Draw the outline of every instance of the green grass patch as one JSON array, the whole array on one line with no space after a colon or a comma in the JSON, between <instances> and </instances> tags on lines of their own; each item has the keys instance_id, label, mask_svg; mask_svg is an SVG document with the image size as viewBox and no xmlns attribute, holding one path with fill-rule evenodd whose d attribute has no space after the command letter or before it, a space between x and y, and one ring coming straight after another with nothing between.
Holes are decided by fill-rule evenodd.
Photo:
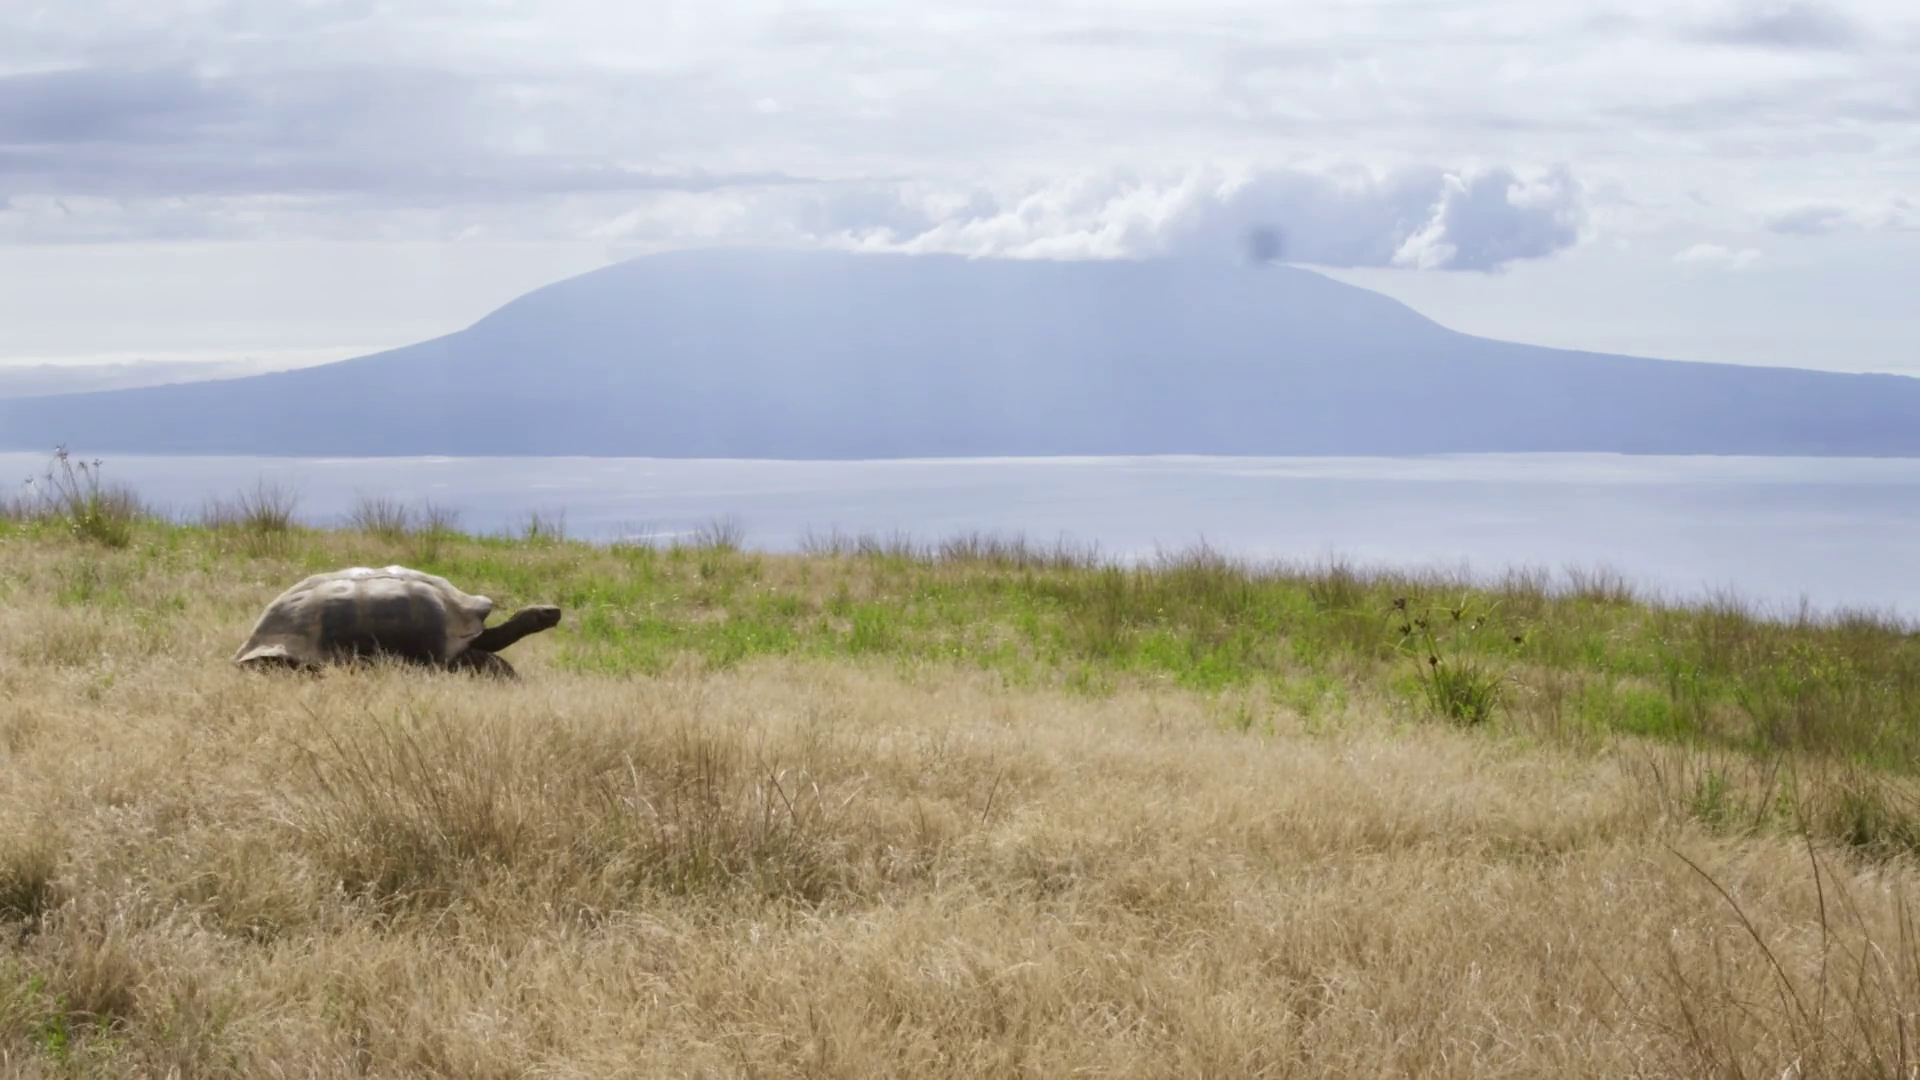
<instances>
[{"instance_id":1,"label":"green grass patch","mask_svg":"<svg viewBox=\"0 0 1920 1080\"><path fill-rule=\"evenodd\" d=\"M180 589L137 586L142 575L227 574L242 559L250 576L284 579L352 563L404 562L493 597L500 609L546 601L566 608L557 660L566 669L609 675L655 675L685 656L717 668L782 655L945 662L994 671L1023 684L1042 682L1102 694L1130 685L1170 685L1213 694L1258 686L1279 699L1310 685L1317 700L1373 694L1421 715L1461 724L1542 723L1550 708L1589 731L1828 753L1905 771L1920 757L1920 644L1906 625L1856 615L1767 619L1720 601L1694 608L1664 607L1524 577L1486 584L1330 566L1237 564L1204 550L1134 566L965 540L906 551L898 543L844 543L852 553L781 555L739 550L723 532L708 544L598 546L544 535L469 536L436 527L431 549L419 549L419 532L392 537L378 531L144 523L127 549L70 556L43 586L71 606L152 605ZM263 548L256 535L278 536L278 548Z\"/></svg>"},{"instance_id":2,"label":"green grass patch","mask_svg":"<svg viewBox=\"0 0 1920 1080\"><path fill-rule=\"evenodd\" d=\"M971 533L924 545L903 537L813 536L799 555L746 550L738 522L718 520L684 540L594 545L567 538L562 514L542 512L507 534L462 534L451 510L366 498L338 531L298 523L292 493L267 483L215 504L193 524L130 516L123 541L105 542L84 526L92 492L107 492L97 466L59 457L53 470L65 495L5 514L6 535L28 543L77 544L36 582L7 582L7 589L48 589L67 607L150 607L153 627L179 615L186 579L237 574L280 582L343 565L403 562L491 596L502 610L540 601L564 607L557 662L566 669L604 675L653 676L685 658L722 668L773 655L947 663L993 671L1018 684L1047 683L1097 695L1136 685L1169 685L1215 695L1257 690L1280 709L1318 722L1364 696L1443 722L1624 734L1761 753L1808 752L1904 773L1920 762L1920 643L1908 624L1859 612L1765 618L1723 594L1689 605L1651 603L1609 571L1516 571L1486 582L1362 569L1346 562L1246 564L1204 548L1125 565L1088 550Z\"/></svg>"}]
</instances>

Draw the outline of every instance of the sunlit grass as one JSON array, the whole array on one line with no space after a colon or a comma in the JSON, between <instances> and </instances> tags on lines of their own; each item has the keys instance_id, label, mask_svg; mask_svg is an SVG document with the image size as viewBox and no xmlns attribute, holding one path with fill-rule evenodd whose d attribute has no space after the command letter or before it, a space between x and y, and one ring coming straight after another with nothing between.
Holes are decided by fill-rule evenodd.
<instances>
[{"instance_id":1,"label":"sunlit grass","mask_svg":"<svg viewBox=\"0 0 1920 1080\"><path fill-rule=\"evenodd\" d=\"M349 562L402 563L452 578L505 604L548 601L567 608L556 663L581 673L655 675L690 657L716 670L763 656L940 662L993 672L1021 685L1077 686L1091 693L1159 684L1208 693L1327 679L1351 692L1408 690L1424 712L1468 723L1537 730L1587 728L1768 752L1808 752L1900 771L1920 760L1920 643L1905 623L1853 612L1765 617L1725 595L1690 606L1641 602L1616 574L1518 572L1488 583L1360 568L1342 562L1246 564L1202 548L1125 566L1083 551L976 533L920 544L903 537L815 537L795 556L746 549L738 522L715 522L688 543L595 545L568 540L557 514L536 515L514 536L462 536L448 511L367 500L340 532L300 525L287 491L265 486L232 498L196 526L130 518L120 554L77 547L48 588L72 600L114 596L116 579L170 572L188 551L205 568L235 559L276 580ZM24 536L72 530L69 519L14 515L6 527Z\"/></svg>"},{"instance_id":2,"label":"sunlit grass","mask_svg":"<svg viewBox=\"0 0 1920 1080\"><path fill-rule=\"evenodd\" d=\"M1615 573L1517 571L1486 583L1324 562L1245 564L1200 547L1135 566L1009 537L816 537L797 555L751 551L738 522L717 521L682 543L583 544L547 514L508 535L463 535L447 513L373 502L337 529L303 523L285 498L253 498L253 512L184 523L132 516L123 544L102 543L57 514L9 514L0 526L0 1059L22 1075L930 1075L1908 1076L1920 1003L1920 946L1910 912L1920 840L1920 654L1906 625L1861 614L1763 616L1722 595L1690 607L1649 603ZM266 601L307 572L396 562L443 574L501 607L557 602L565 621L513 648L523 681L506 685L384 665L309 679L238 672L226 660Z\"/></svg>"}]
</instances>

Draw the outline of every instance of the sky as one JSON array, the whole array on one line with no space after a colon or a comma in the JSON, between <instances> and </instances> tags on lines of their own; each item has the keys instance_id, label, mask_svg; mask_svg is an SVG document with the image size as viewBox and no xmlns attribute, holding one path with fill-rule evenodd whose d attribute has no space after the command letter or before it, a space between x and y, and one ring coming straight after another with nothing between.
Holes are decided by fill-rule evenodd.
<instances>
[{"instance_id":1,"label":"sky","mask_svg":"<svg viewBox=\"0 0 1920 1080\"><path fill-rule=\"evenodd\" d=\"M1555 0L1244 0L1004 0L795 4L737 0L13 0L0 6L0 366L165 363L227 373L335 360L454 331L531 288L653 250L712 244L774 244L1050 258L1245 258L1251 229L1277 239L1269 254L1396 297L1457 330L1529 343L1695 360L1920 373L1920 7L1909 0Z\"/></svg>"}]
</instances>

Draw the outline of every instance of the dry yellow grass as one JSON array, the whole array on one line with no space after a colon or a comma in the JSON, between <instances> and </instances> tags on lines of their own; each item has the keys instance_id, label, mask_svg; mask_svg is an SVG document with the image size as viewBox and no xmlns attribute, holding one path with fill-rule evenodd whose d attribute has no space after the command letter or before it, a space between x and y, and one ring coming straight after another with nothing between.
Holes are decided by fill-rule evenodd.
<instances>
[{"instance_id":1,"label":"dry yellow grass","mask_svg":"<svg viewBox=\"0 0 1920 1080\"><path fill-rule=\"evenodd\" d=\"M1916 874L1899 861L1870 866L1778 836L1732 840L1698 832L1642 765L1680 752L1627 745L1579 751L1433 725L1399 725L1362 697L1345 714L1260 735L1233 730L1215 699L1175 689L1125 689L1098 700L938 666L764 659L717 673L688 662L656 678L571 675L554 667L550 636L516 646L517 686L392 669L309 678L236 672L225 660L288 568L237 560L230 576L121 565L116 605L58 604L51 593L76 562L36 540L0 545L0 1072L10 1076L1700 1076L1912 1076L1920 974L1908 907Z\"/></svg>"}]
</instances>

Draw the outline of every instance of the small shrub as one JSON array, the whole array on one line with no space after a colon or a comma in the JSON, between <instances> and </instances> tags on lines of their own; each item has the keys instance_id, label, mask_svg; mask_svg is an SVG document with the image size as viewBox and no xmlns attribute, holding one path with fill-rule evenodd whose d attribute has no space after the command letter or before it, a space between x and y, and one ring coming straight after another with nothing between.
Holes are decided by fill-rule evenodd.
<instances>
[{"instance_id":1,"label":"small shrub","mask_svg":"<svg viewBox=\"0 0 1920 1080\"><path fill-rule=\"evenodd\" d=\"M48 988L63 1006L68 1025L110 1029L135 1018L141 999L141 986L148 981L149 961L128 939L124 927L95 916L49 930L49 937L57 937L55 960L49 972Z\"/></svg>"},{"instance_id":2,"label":"small shrub","mask_svg":"<svg viewBox=\"0 0 1920 1080\"><path fill-rule=\"evenodd\" d=\"M712 520L697 527L693 535L693 546L715 553L736 553L743 547L745 531L739 519L730 516Z\"/></svg>"},{"instance_id":3,"label":"small shrub","mask_svg":"<svg viewBox=\"0 0 1920 1080\"><path fill-rule=\"evenodd\" d=\"M347 515L349 526L354 530L389 541L399 541L409 533L413 526L413 515L406 505L389 496L369 496L361 495Z\"/></svg>"},{"instance_id":4,"label":"small shrub","mask_svg":"<svg viewBox=\"0 0 1920 1080\"><path fill-rule=\"evenodd\" d=\"M251 489L243 490L228 499L212 498L202 511L202 524L217 531L238 534L247 552L255 557L285 557L291 550L298 497L291 489L262 478Z\"/></svg>"},{"instance_id":5,"label":"small shrub","mask_svg":"<svg viewBox=\"0 0 1920 1080\"><path fill-rule=\"evenodd\" d=\"M1438 716L1472 727L1486 722L1501 703L1508 676L1477 653L1477 637L1490 627L1491 611L1475 612L1466 598L1448 607L1414 607L1405 597L1394 600L1392 612L1400 620L1398 649L1414 658L1415 675L1429 709Z\"/></svg>"},{"instance_id":6,"label":"small shrub","mask_svg":"<svg viewBox=\"0 0 1920 1080\"><path fill-rule=\"evenodd\" d=\"M521 540L530 545L541 546L562 543L567 537L564 510L552 511L535 510L528 514L521 530Z\"/></svg>"},{"instance_id":7,"label":"small shrub","mask_svg":"<svg viewBox=\"0 0 1920 1080\"><path fill-rule=\"evenodd\" d=\"M276 482L260 479L250 490L242 490L229 499L211 499L202 515L203 524L211 528L237 531L258 535L290 532L293 527L295 511L299 501L296 493Z\"/></svg>"},{"instance_id":8,"label":"small shrub","mask_svg":"<svg viewBox=\"0 0 1920 1080\"><path fill-rule=\"evenodd\" d=\"M1490 719L1502 696L1503 676L1481 663L1468 658L1455 657L1446 659L1429 656L1429 670L1423 675L1422 682L1430 708L1450 719L1468 725L1478 725Z\"/></svg>"},{"instance_id":9,"label":"small shrub","mask_svg":"<svg viewBox=\"0 0 1920 1080\"><path fill-rule=\"evenodd\" d=\"M862 534L855 542L855 555L874 561L910 562L920 558L919 548L908 533L898 530L884 537L872 534Z\"/></svg>"},{"instance_id":10,"label":"small shrub","mask_svg":"<svg viewBox=\"0 0 1920 1080\"><path fill-rule=\"evenodd\" d=\"M821 559L843 557L853 553L853 539L836 528L826 533L819 533L809 528L798 541L798 552L810 559Z\"/></svg>"},{"instance_id":11,"label":"small shrub","mask_svg":"<svg viewBox=\"0 0 1920 1080\"><path fill-rule=\"evenodd\" d=\"M1014 564L1024 552L1025 540L1016 541L978 532L952 535L939 543L936 549L938 559L942 562L1002 566Z\"/></svg>"},{"instance_id":12,"label":"small shrub","mask_svg":"<svg viewBox=\"0 0 1920 1080\"><path fill-rule=\"evenodd\" d=\"M1551 578L1549 572L1536 567L1517 566L1508 568L1495 583L1494 588L1509 616L1521 619L1538 619L1548 611L1551 598Z\"/></svg>"},{"instance_id":13,"label":"small shrub","mask_svg":"<svg viewBox=\"0 0 1920 1080\"><path fill-rule=\"evenodd\" d=\"M423 498L417 505L410 506L390 496L371 496L361 495L347 515L347 523L353 530L390 541L398 541L409 537L443 539L457 534L459 514L457 510Z\"/></svg>"},{"instance_id":14,"label":"small shrub","mask_svg":"<svg viewBox=\"0 0 1920 1080\"><path fill-rule=\"evenodd\" d=\"M1022 535L1005 536L978 532L951 535L920 557L932 561L976 565L1001 570L1023 570L1060 572L1093 569L1105 564L1097 548L1076 546L1063 537L1049 548L1032 542Z\"/></svg>"},{"instance_id":15,"label":"small shrub","mask_svg":"<svg viewBox=\"0 0 1920 1080\"><path fill-rule=\"evenodd\" d=\"M75 461L66 447L56 447L52 460L39 480L28 479L20 492L0 503L0 518L18 522L57 522L76 538L116 548L126 547L131 541L135 523L149 514L130 486L103 481L101 460Z\"/></svg>"},{"instance_id":16,"label":"small shrub","mask_svg":"<svg viewBox=\"0 0 1920 1080\"><path fill-rule=\"evenodd\" d=\"M1590 568L1570 566L1565 569L1569 594L1573 597L1598 606L1621 607L1632 605L1638 599L1631 583L1615 568L1603 565Z\"/></svg>"},{"instance_id":17,"label":"small shrub","mask_svg":"<svg viewBox=\"0 0 1920 1080\"><path fill-rule=\"evenodd\" d=\"M437 559L445 542L459 535L457 510L437 504L429 500L423 500L418 511L413 515L412 557L415 561L430 562Z\"/></svg>"},{"instance_id":18,"label":"small shrub","mask_svg":"<svg viewBox=\"0 0 1920 1080\"><path fill-rule=\"evenodd\" d=\"M457 509L438 504L429 499L423 499L416 518L416 529L419 533L446 536L452 535L458 532L459 513Z\"/></svg>"},{"instance_id":19,"label":"small shrub","mask_svg":"<svg viewBox=\"0 0 1920 1080\"><path fill-rule=\"evenodd\" d=\"M1834 838L1868 858L1883 859L1920 856L1920 802L1885 778L1858 769L1829 782L1813 809L1812 831Z\"/></svg>"},{"instance_id":20,"label":"small shrub","mask_svg":"<svg viewBox=\"0 0 1920 1080\"><path fill-rule=\"evenodd\" d=\"M1349 612L1360 608L1366 601L1366 580L1347 560L1337 558L1328 561L1308 582L1307 590L1310 600L1320 612Z\"/></svg>"},{"instance_id":21,"label":"small shrub","mask_svg":"<svg viewBox=\"0 0 1920 1080\"><path fill-rule=\"evenodd\" d=\"M29 841L9 840L0 849L0 921L36 920L57 902L55 878L59 859L53 845L42 840Z\"/></svg>"}]
</instances>

